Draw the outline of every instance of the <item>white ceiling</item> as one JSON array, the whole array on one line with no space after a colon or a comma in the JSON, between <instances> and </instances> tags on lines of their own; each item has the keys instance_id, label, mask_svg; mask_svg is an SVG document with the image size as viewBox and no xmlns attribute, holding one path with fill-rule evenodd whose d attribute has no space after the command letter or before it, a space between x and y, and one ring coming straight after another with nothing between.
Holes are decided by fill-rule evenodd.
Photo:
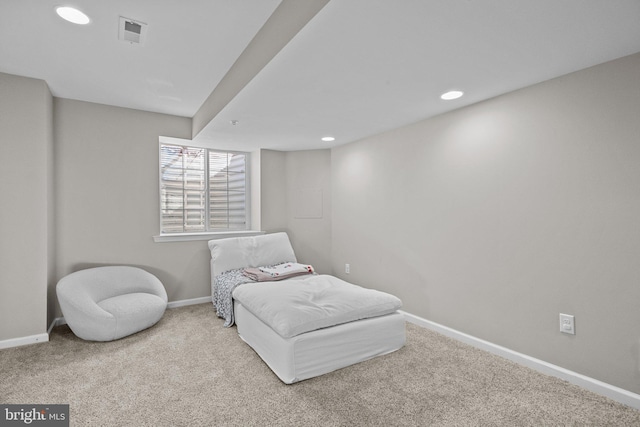
<instances>
[{"instance_id":1,"label":"white ceiling","mask_svg":"<svg viewBox=\"0 0 640 427\"><path fill-rule=\"evenodd\" d=\"M262 148L289 150L322 148L345 143L455 109L555 77L640 51L640 0L331 0L213 119L196 138L197 143L239 150ZM72 4L91 16L92 24L82 27L67 23L56 16L53 7L61 3L53 0L0 0L0 71L47 80L54 96L193 117L281 1L274 0L192 0L180 2L167 0L105 1L75 0ZM149 24L146 45L134 46L117 40L119 15ZM441 92L454 88L465 91L463 99L446 102L439 99ZM337 137L334 143L324 143L319 139L327 134Z\"/></svg>"},{"instance_id":2,"label":"white ceiling","mask_svg":"<svg viewBox=\"0 0 640 427\"><path fill-rule=\"evenodd\" d=\"M280 0L189 0L185 1L161 0L0 0L0 71L45 80L54 96L163 113L192 117L230 67L278 5ZM148 31L145 44L141 46L118 40L119 16L146 23ZM61 5L72 5L86 13L93 21L88 25L82 26L69 23L56 16L55 7Z\"/></svg>"}]
</instances>

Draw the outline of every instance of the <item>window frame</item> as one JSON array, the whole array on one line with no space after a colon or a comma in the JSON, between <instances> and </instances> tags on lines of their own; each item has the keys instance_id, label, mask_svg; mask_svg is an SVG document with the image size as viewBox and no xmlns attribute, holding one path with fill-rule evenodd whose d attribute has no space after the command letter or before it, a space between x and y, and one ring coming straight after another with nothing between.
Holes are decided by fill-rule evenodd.
<instances>
[{"instance_id":1,"label":"window frame","mask_svg":"<svg viewBox=\"0 0 640 427\"><path fill-rule=\"evenodd\" d=\"M158 157L157 161L158 171L158 202L159 234L153 237L155 242L185 241L198 240L208 240L217 238L258 235L263 232L251 230L251 166L251 153L242 151L220 149L209 147L183 143L183 141L165 140L161 138L158 145ZM162 232L163 210L162 187L163 170L162 169L162 146L173 146L191 149L204 150L205 166L205 186L204 190L205 196L205 230L201 231ZM245 179L245 191L244 195L245 215L245 228L236 230L230 229L214 229L210 228L210 198L209 153L212 152L225 153L232 154L242 154L245 159L244 169Z\"/></svg>"}]
</instances>

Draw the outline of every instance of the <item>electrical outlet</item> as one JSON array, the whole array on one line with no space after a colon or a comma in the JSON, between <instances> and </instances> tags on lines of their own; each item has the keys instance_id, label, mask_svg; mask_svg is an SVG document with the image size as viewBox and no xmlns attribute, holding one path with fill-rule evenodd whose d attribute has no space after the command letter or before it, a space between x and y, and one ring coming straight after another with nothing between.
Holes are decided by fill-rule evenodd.
<instances>
[{"instance_id":1,"label":"electrical outlet","mask_svg":"<svg viewBox=\"0 0 640 427\"><path fill-rule=\"evenodd\" d=\"M350 274L350 264L345 264L345 272L346 274Z\"/></svg>"},{"instance_id":2,"label":"electrical outlet","mask_svg":"<svg viewBox=\"0 0 640 427\"><path fill-rule=\"evenodd\" d=\"M561 312L559 316L560 320L560 331L563 333L575 335L575 328L574 317L573 315L563 314Z\"/></svg>"}]
</instances>

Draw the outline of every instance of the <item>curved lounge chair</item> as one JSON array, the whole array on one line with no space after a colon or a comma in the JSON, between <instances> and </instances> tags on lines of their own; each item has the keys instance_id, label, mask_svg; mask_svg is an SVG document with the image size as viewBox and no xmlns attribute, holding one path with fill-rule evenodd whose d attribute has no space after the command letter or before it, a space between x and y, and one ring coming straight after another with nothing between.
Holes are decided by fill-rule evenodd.
<instances>
[{"instance_id":1,"label":"curved lounge chair","mask_svg":"<svg viewBox=\"0 0 640 427\"><path fill-rule=\"evenodd\" d=\"M160 280L150 273L137 267L121 266L109 266L80 270L61 279L57 284L56 291L65 320L75 335L85 340L100 341L109 341L118 339L150 327L159 321L167 306L167 294Z\"/></svg>"}]
</instances>

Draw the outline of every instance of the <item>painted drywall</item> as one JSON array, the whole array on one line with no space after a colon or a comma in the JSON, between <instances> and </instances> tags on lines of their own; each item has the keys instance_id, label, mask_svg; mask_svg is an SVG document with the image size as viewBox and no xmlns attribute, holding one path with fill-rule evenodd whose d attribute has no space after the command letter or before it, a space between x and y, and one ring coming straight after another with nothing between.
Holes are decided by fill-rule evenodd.
<instances>
[{"instance_id":1,"label":"painted drywall","mask_svg":"<svg viewBox=\"0 0 640 427\"><path fill-rule=\"evenodd\" d=\"M56 316L57 304L56 287L58 279L57 275L56 256L56 224L55 220L56 204L55 167L55 147L53 123L53 107L54 99L50 92L47 97L47 126L46 135L47 141L46 148L47 176L46 180L47 190L47 253L48 275L47 292L47 316L46 320L47 328L51 325Z\"/></svg>"},{"instance_id":2,"label":"painted drywall","mask_svg":"<svg viewBox=\"0 0 640 427\"><path fill-rule=\"evenodd\" d=\"M250 197L249 201L250 205L251 226L251 230L262 230L260 211L261 213L261 200L260 196L261 188L261 153L259 149L249 154L249 185Z\"/></svg>"},{"instance_id":3,"label":"painted drywall","mask_svg":"<svg viewBox=\"0 0 640 427\"><path fill-rule=\"evenodd\" d=\"M318 273L327 274L332 274L331 256L331 150L309 150L307 151L286 152L285 159L287 206L287 230L293 247L300 262L312 264Z\"/></svg>"},{"instance_id":4,"label":"painted drywall","mask_svg":"<svg viewBox=\"0 0 640 427\"><path fill-rule=\"evenodd\" d=\"M286 153L272 150L260 150L260 216L261 230L269 233L283 231L287 231L287 206L286 185Z\"/></svg>"},{"instance_id":5,"label":"painted drywall","mask_svg":"<svg viewBox=\"0 0 640 427\"><path fill-rule=\"evenodd\" d=\"M120 264L138 266L156 275L164 284L170 302L210 295L209 254L206 241L155 243L152 237L159 234L159 161L159 135L180 138L189 138L191 130L191 120L186 118L57 98L54 103L56 191L57 195L56 230L57 274L59 278L74 271L94 266Z\"/></svg>"},{"instance_id":6,"label":"painted drywall","mask_svg":"<svg viewBox=\"0 0 640 427\"><path fill-rule=\"evenodd\" d=\"M640 159L640 53L562 77L406 127L332 149L332 261L334 272L356 283L394 293L402 298L407 312L639 394L640 388ZM559 333L559 312L575 315L576 336ZM351 275L343 274L345 263L350 263Z\"/></svg>"},{"instance_id":7,"label":"painted drywall","mask_svg":"<svg viewBox=\"0 0 640 427\"><path fill-rule=\"evenodd\" d=\"M317 272L327 274L332 273L331 260L331 180L330 172L331 150L315 150L291 152L285 152L270 150L260 150L260 167L261 172L260 193L262 231L269 232L287 231L299 262L312 264Z\"/></svg>"},{"instance_id":8,"label":"painted drywall","mask_svg":"<svg viewBox=\"0 0 640 427\"><path fill-rule=\"evenodd\" d=\"M49 282L53 280L52 257L52 231L50 227L53 218L51 193L52 159L52 96L45 81L0 73L0 139L2 143L3 166L0 170L0 192L2 196L0 223L0 341L22 338L47 333L47 291Z\"/></svg>"},{"instance_id":9,"label":"painted drywall","mask_svg":"<svg viewBox=\"0 0 640 427\"><path fill-rule=\"evenodd\" d=\"M195 138L236 96L305 25L327 4L329 0L316 0L301 2L294 0L282 0L271 15L205 101L193 117L192 129L192 136Z\"/></svg>"}]
</instances>

